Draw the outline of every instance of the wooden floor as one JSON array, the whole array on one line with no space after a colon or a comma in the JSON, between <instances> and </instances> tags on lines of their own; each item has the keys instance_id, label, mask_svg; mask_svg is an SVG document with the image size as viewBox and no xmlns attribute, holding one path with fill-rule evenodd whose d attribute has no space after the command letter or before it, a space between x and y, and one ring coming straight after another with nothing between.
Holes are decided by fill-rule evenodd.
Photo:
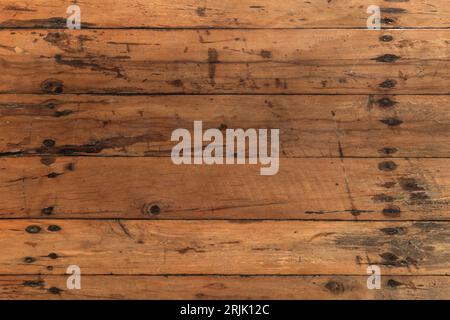
<instances>
[{"instance_id":1,"label":"wooden floor","mask_svg":"<svg viewBox=\"0 0 450 320\"><path fill-rule=\"evenodd\" d=\"M66 24L68 0L0 0L0 299L450 299L450 33L450 7L447 0L315 0L175 0L80 0L82 30L68 30ZM261 176L255 165L177 166L171 162L171 132L178 128L192 128L193 120L203 120L205 128L280 128L280 172L273 176ZM383 285L378 291L367 289L367 266L380 265ZM66 268L71 265L80 265L82 290L68 290ZM382 30L366 30L369 5L381 6Z\"/></svg>"}]
</instances>

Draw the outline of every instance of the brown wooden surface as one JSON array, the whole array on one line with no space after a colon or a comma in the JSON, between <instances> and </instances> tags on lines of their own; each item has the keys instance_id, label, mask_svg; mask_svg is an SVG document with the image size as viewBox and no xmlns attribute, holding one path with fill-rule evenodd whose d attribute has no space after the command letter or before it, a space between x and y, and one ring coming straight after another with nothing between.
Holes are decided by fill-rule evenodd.
<instances>
[{"instance_id":1,"label":"brown wooden surface","mask_svg":"<svg viewBox=\"0 0 450 320\"><path fill-rule=\"evenodd\" d=\"M450 157L450 76L450 10L446 0L392 1L342 1L204 0L200 1L120 0L79 0L83 30L66 30L66 0L1 0L0 11L0 299L449 299ZM193 127L193 120L202 120L205 128L280 128L280 172L273 176L260 176L260 165L174 166L170 158L172 130ZM383 31L366 30L367 6L380 5ZM382 269L382 290L368 290L366 268L374 263ZM67 266L80 265L82 290L66 289Z\"/></svg>"},{"instance_id":2,"label":"brown wooden surface","mask_svg":"<svg viewBox=\"0 0 450 320\"><path fill-rule=\"evenodd\" d=\"M77 3L82 9L83 28L120 28L127 27L140 28L149 27L166 28L170 27L185 28L211 27L226 28L366 28L367 6L378 5L382 10L382 24L384 28L407 27L427 28L434 27L449 27L450 11L447 0L416 0L412 1L354 0L337 1L321 0L310 1L306 0L285 0L281 1L265 0L203 0L199 1L179 0L175 1L153 0L98 0L94 1L78 0ZM0 26L8 28L66 28L66 8L69 4L62 0L23 0L19 2L12 0L2 0L0 7Z\"/></svg>"},{"instance_id":3,"label":"brown wooden surface","mask_svg":"<svg viewBox=\"0 0 450 320\"><path fill-rule=\"evenodd\" d=\"M221 95L205 96L106 96L72 95L57 96L49 95L3 95L0 104L0 155L29 155L34 154L51 155L132 156L169 156L174 143L170 141L172 131L179 128L193 129L193 121L203 119L203 129L214 128L280 128L280 153L282 158L325 157L450 157L450 100L449 96L359 95L330 96L326 95L310 96L306 95L290 96L225 96ZM43 147L43 141L48 139L55 141L55 148Z\"/></svg>"},{"instance_id":4,"label":"brown wooden surface","mask_svg":"<svg viewBox=\"0 0 450 320\"><path fill-rule=\"evenodd\" d=\"M79 265L84 274L197 274L229 274L260 275L264 274L303 275L328 274L366 275L368 265L375 264L381 266L383 275L446 275L450 264L448 258L450 246L448 239L450 232L449 222L352 222L266 221L245 222L237 221L171 221L115 220L93 221L79 220L61 221L18 220L2 222L0 236L2 274L64 274L68 265ZM27 256L34 261L27 261Z\"/></svg>"},{"instance_id":5,"label":"brown wooden surface","mask_svg":"<svg viewBox=\"0 0 450 320\"><path fill-rule=\"evenodd\" d=\"M30 217L53 218L109 218L113 217L155 219L309 219L372 220L449 220L450 169L448 159L281 159L279 174L272 176L260 176L259 165L174 166L169 158L132 158L120 157L108 158L74 157L54 158L50 157L0 158L0 171L2 175L0 187L4 200L0 204L1 218L23 218ZM159 214L151 214L151 206L159 206Z\"/></svg>"},{"instance_id":6,"label":"brown wooden surface","mask_svg":"<svg viewBox=\"0 0 450 320\"><path fill-rule=\"evenodd\" d=\"M413 94L417 93L446 94L450 92L449 63L445 57L449 54L450 30L403 30L397 31L339 30L94 30L72 31L42 30L5 30L0 33L0 62L3 71L0 75L0 93L100 93L119 94L170 93L297 94L379 94L392 93ZM379 40L384 35L392 35L392 41Z\"/></svg>"},{"instance_id":7,"label":"brown wooden surface","mask_svg":"<svg viewBox=\"0 0 450 320\"><path fill-rule=\"evenodd\" d=\"M108 276L99 275L82 277L82 290L66 290L66 276L38 275L30 276L0 276L0 293L4 298L13 299L43 299L47 300L72 299L178 299L182 300L213 299L256 299L260 300L281 299L303 299L307 300L328 299L332 300L341 299L448 299L450 281L447 276L389 276L382 280L382 290L367 290L366 285L367 277L363 276L225 276Z\"/></svg>"}]
</instances>

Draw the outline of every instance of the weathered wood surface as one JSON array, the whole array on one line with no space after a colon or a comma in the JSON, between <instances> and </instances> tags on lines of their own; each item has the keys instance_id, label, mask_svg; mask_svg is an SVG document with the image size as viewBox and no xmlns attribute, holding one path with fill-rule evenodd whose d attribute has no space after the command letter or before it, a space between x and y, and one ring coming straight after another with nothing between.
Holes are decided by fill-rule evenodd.
<instances>
[{"instance_id":1,"label":"weathered wood surface","mask_svg":"<svg viewBox=\"0 0 450 320\"><path fill-rule=\"evenodd\" d=\"M397 30L368 32L367 30L95 30L69 31L43 30L5 30L0 32L0 65L3 71L0 75L0 93L139 93L217 93L330 94L374 94L379 93L426 94L446 94L450 92L449 55L450 30Z\"/></svg>"},{"instance_id":2,"label":"weathered wood surface","mask_svg":"<svg viewBox=\"0 0 450 320\"><path fill-rule=\"evenodd\" d=\"M407 299L449 299L450 171L449 126L450 84L450 9L446 0L391 1L387 0L312 1L232 0L172 1L120 0L76 1L81 9L83 30L65 31L68 2L60 0L1 0L0 11L0 299ZM205 128L281 128L281 162L278 176L260 176L260 165L174 166L170 159L170 135L175 128L191 128L194 120L203 120ZM66 268L73 264L81 266L83 290L66 290ZM379 5L382 10L382 31L365 30L369 5ZM366 267L373 264L382 267L382 290L368 290Z\"/></svg>"},{"instance_id":3,"label":"weathered wood surface","mask_svg":"<svg viewBox=\"0 0 450 320\"><path fill-rule=\"evenodd\" d=\"M450 162L445 159L281 159L279 174L272 176L260 176L260 165L217 165L213 166L173 165L170 158L116 157L112 158L74 157L23 157L25 158L0 158L0 187L2 198L0 205L1 218L37 217L44 218L108 218L177 219L319 219L362 220L449 220Z\"/></svg>"},{"instance_id":4,"label":"weathered wood surface","mask_svg":"<svg viewBox=\"0 0 450 320\"><path fill-rule=\"evenodd\" d=\"M280 157L450 157L450 96L391 96L379 95L367 96L359 95L327 96L181 96L110 96L66 95L62 96L44 95L2 95L0 105L0 156L33 154L117 156L170 156L171 150L176 143L171 141L171 133L178 128L193 129L194 120L203 120L203 129L216 128L223 130L227 128L280 128ZM55 147L44 147L45 140L55 141Z\"/></svg>"},{"instance_id":5,"label":"weathered wood surface","mask_svg":"<svg viewBox=\"0 0 450 320\"><path fill-rule=\"evenodd\" d=\"M390 276L382 277L382 290L368 290L366 284L367 276L99 276L82 276L81 290L70 290L66 289L67 276L39 275L32 276L0 276L0 296L6 299L89 299L148 299L213 300L217 299L236 300L256 299L260 300L273 299L303 299L307 300L328 299L448 299L450 292L450 280L448 276Z\"/></svg>"},{"instance_id":6,"label":"weathered wood surface","mask_svg":"<svg viewBox=\"0 0 450 320\"><path fill-rule=\"evenodd\" d=\"M243 223L234 221L178 221L106 220L100 221L78 220L7 220L0 223L0 245L2 249L0 260L2 274L64 274L68 265L78 265L84 274L160 275L165 274L237 274L264 275L268 274L289 275L366 275L368 265L379 265L383 275L447 275L450 266L449 253L450 222L352 222L264 221Z\"/></svg>"},{"instance_id":7,"label":"weathered wood surface","mask_svg":"<svg viewBox=\"0 0 450 320\"><path fill-rule=\"evenodd\" d=\"M122 28L126 27L139 28L153 27L162 28L172 27L183 28L213 27L224 28L366 28L366 21L368 17L367 9L371 4L380 6L382 13L382 24L383 28L412 27L422 28L439 27L449 27L450 11L446 0L385 1L381 0L352 0L340 1L318 0L313 1L301 0L285 0L281 1L259 0L244 1L240 0L204 0L200 1L180 0L175 1L153 0L102 0L90 1L80 0L75 3L81 8L83 28ZM2 0L0 7L0 27L15 28L66 28L66 22L68 2L61 0L23 0L19 2L12 0Z\"/></svg>"}]
</instances>

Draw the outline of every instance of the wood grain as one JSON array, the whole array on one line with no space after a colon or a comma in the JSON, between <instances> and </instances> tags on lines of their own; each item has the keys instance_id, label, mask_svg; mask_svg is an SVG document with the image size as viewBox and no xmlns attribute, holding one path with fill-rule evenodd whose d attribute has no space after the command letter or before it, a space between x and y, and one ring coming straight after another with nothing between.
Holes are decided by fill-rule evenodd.
<instances>
[{"instance_id":1,"label":"wood grain","mask_svg":"<svg viewBox=\"0 0 450 320\"><path fill-rule=\"evenodd\" d=\"M3 71L0 75L0 93L77 93L128 94L178 93L289 94L382 94L391 93L414 94L419 90L421 94L449 94L448 62L450 30L397 30L369 32L365 30L117 30L47 31L10 30L0 32L0 64Z\"/></svg>"},{"instance_id":2,"label":"wood grain","mask_svg":"<svg viewBox=\"0 0 450 320\"><path fill-rule=\"evenodd\" d=\"M165 1L159 0L79 0L83 30L66 30L66 0L1 0L0 11L0 299L449 299L450 171L450 75L450 9L446 0L393 1L389 0L308 1L238 0ZM206 128L280 128L281 169L276 176L260 176L260 165L175 166L170 160L172 130L192 127L194 120L202 120ZM367 6L380 5L383 31L366 30ZM382 268L382 290L367 290L367 266L376 264ZM82 290L66 289L67 266L80 265L82 273Z\"/></svg>"},{"instance_id":3,"label":"wood grain","mask_svg":"<svg viewBox=\"0 0 450 320\"><path fill-rule=\"evenodd\" d=\"M171 134L175 129L184 128L192 130L194 121L203 120L203 129L218 128L223 131L227 128L261 129L266 128L280 128L280 156L284 158L299 157L450 157L450 151L450 96L391 96L387 95L359 96L350 95L336 96L321 95L317 96L150 96L110 96L66 95L56 97L52 95L2 95L0 106L0 155L84 155L107 156L170 156L171 150L176 143L171 141ZM45 147L44 140L55 141L55 147Z\"/></svg>"},{"instance_id":4,"label":"wood grain","mask_svg":"<svg viewBox=\"0 0 450 320\"><path fill-rule=\"evenodd\" d=\"M232 221L131 221L111 220L98 221L76 220L65 221L57 220L5 220L0 225L0 244L2 248L0 263L2 274L64 274L68 265L79 265L83 274L113 274L134 275L189 274L196 275L219 274L264 275L268 274L289 275L366 275L367 265L379 265L383 275L447 275L449 266L449 245L450 222L348 222L266 221L244 223Z\"/></svg>"},{"instance_id":5,"label":"wood grain","mask_svg":"<svg viewBox=\"0 0 450 320\"><path fill-rule=\"evenodd\" d=\"M446 0L387 1L377 0L316 1L294 0L275 1L271 0L229 0L225 1L213 0L192 1L188 0L167 1L157 0L148 1L144 0L99 0L95 1L78 0L77 5L81 8L82 28L147 28L151 27L164 28L170 27L185 28L203 28L207 27L226 28L366 28L366 21L369 15L366 11L370 5L379 5L382 11L382 27L387 28L424 27L449 27L450 13ZM0 6L0 26L10 28L65 28L68 3L62 0L23 0L19 2L12 0L3 0Z\"/></svg>"},{"instance_id":6,"label":"wood grain","mask_svg":"<svg viewBox=\"0 0 450 320\"><path fill-rule=\"evenodd\" d=\"M91 218L196 219L319 219L368 220L448 220L450 213L448 204L450 191L449 163L447 159L335 159L281 159L279 174L272 176L260 176L260 165L217 165L213 166L173 165L170 158L102 158L82 157L44 158L33 157L29 158L0 158L0 189L4 200L0 203L1 218L22 218L26 217Z\"/></svg>"},{"instance_id":7,"label":"wood grain","mask_svg":"<svg viewBox=\"0 0 450 320\"><path fill-rule=\"evenodd\" d=\"M450 280L448 276L390 276L382 277L382 290L368 290L366 285L367 277L363 276L235 276L96 276L82 275L81 290L66 290L66 276L40 275L32 276L0 276L0 297L7 299L37 299L54 300L65 299L69 300L80 299L84 300L103 299L164 299L187 300L242 300L253 299L262 300L285 299L299 299L306 300L329 299L448 299L449 294Z\"/></svg>"}]
</instances>

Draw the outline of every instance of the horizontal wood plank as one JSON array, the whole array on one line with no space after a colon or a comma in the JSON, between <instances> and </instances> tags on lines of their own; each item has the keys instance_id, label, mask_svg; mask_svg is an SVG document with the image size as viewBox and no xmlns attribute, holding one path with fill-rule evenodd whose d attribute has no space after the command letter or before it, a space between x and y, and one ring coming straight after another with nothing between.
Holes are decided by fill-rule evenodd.
<instances>
[{"instance_id":1,"label":"horizontal wood plank","mask_svg":"<svg viewBox=\"0 0 450 320\"><path fill-rule=\"evenodd\" d=\"M450 215L449 205L450 183L450 162L446 159L334 159L281 159L279 173L272 176L260 176L260 165L174 165L170 158L146 158L42 157L0 158L0 188L3 200L0 204L1 218L47 217L70 218L78 217L87 218L198 219L280 219L405 220L448 220Z\"/></svg>"},{"instance_id":2,"label":"horizontal wood plank","mask_svg":"<svg viewBox=\"0 0 450 320\"><path fill-rule=\"evenodd\" d=\"M64 274L69 265L79 265L83 274L122 274L126 275L169 274L233 274L326 275L366 275L368 265L379 265L383 275L447 275L450 266L449 251L450 222L354 222L266 221L253 222L219 221L163 221L109 220L99 221L77 220L2 220L0 224L0 243L2 250L0 257L0 273L4 275L11 274Z\"/></svg>"},{"instance_id":3,"label":"horizontal wood plank","mask_svg":"<svg viewBox=\"0 0 450 320\"><path fill-rule=\"evenodd\" d=\"M85 276L81 275L81 290L69 290L66 286L67 276L38 275L40 276L0 276L0 299L43 299L47 300L72 299L92 300L97 299L138 299L215 300L220 299L233 300L300 299L305 300L328 299L440 299L449 299L450 280L448 276L382 276L382 286L380 290L367 290L367 276L361 276L259 276Z\"/></svg>"},{"instance_id":4,"label":"horizontal wood plank","mask_svg":"<svg viewBox=\"0 0 450 320\"><path fill-rule=\"evenodd\" d=\"M169 156L176 142L171 141L171 133L178 128L188 128L193 135L193 123L197 120L203 120L203 129L217 128L223 131L227 128L234 129L280 129L280 157L450 157L450 96L387 96L383 95L363 96L346 95L340 96L175 96L109 96L65 95L56 97L51 95L2 95L0 105L0 155L30 155L34 154L116 156ZM55 141L54 147L45 147L44 140Z\"/></svg>"},{"instance_id":5,"label":"horizontal wood plank","mask_svg":"<svg viewBox=\"0 0 450 320\"><path fill-rule=\"evenodd\" d=\"M357 30L200 30L101 30L57 31L5 30L0 32L0 65L3 71L0 75L0 93L81 93L134 94L170 93L297 94L382 94L391 93L414 94L419 90L421 94L450 94L450 79L447 71L450 67L448 59L450 35L450 30L399 30L379 31Z\"/></svg>"},{"instance_id":6,"label":"horizontal wood plank","mask_svg":"<svg viewBox=\"0 0 450 320\"><path fill-rule=\"evenodd\" d=\"M188 0L167 1L159 0L148 1L144 0L98 0L96 1L76 1L81 10L82 28L141 28L152 27L165 28L169 27L186 28L212 27L225 28L366 28L366 21L369 16L366 9L371 5L378 5L382 12L381 19L383 28L412 27L449 27L450 13L446 0L391 1L373 0L320 1L294 0L275 1L271 0L229 0L225 1L213 0L192 1ZM19 2L12 0L3 0L0 6L0 27L15 28L65 28L68 3L62 0L23 0Z\"/></svg>"}]
</instances>

